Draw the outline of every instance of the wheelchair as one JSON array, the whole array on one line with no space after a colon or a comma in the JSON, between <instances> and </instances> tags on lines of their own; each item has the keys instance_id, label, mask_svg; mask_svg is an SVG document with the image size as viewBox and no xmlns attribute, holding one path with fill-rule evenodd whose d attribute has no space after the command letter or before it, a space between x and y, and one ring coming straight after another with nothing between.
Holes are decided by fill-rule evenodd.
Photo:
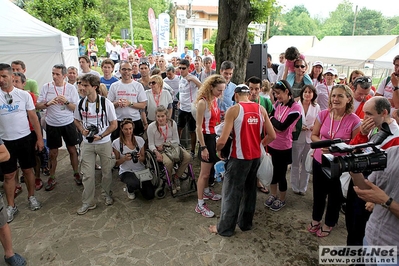
<instances>
[{"instance_id":1,"label":"wheelchair","mask_svg":"<svg viewBox=\"0 0 399 266\"><path fill-rule=\"evenodd\" d=\"M180 181L180 190L173 194L172 183L172 173L168 173L166 168L162 162L157 162L155 154L151 150L147 149L145 152L145 165L147 169L148 167L153 175L152 183L155 188L156 186L155 196L160 199L166 196L165 188L167 185L171 193L172 197L177 197L187 195L197 191L197 187L195 177L191 161L188 165L179 181ZM179 165L178 163L175 163L173 169L177 170Z\"/></svg>"}]
</instances>

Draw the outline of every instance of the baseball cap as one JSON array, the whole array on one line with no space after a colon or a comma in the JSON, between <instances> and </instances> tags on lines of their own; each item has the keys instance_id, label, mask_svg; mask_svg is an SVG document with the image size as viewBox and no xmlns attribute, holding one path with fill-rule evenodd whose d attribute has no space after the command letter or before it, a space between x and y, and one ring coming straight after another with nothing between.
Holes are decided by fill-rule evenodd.
<instances>
[{"instance_id":1,"label":"baseball cap","mask_svg":"<svg viewBox=\"0 0 399 266\"><path fill-rule=\"evenodd\" d=\"M250 91L249 87L245 84L241 84L237 85L237 86L234 91L234 95L232 97L232 101L235 101L234 97L235 93L250 93Z\"/></svg>"},{"instance_id":2,"label":"baseball cap","mask_svg":"<svg viewBox=\"0 0 399 266\"><path fill-rule=\"evenodd\" d=\"M323 63L320 61L315 61L313 64L313 68L315 66L319 66L323 67Z\"/></svg>"},{"instance_id":3,"label":"baseball cap","mask_svg":"<svg viewBox=\"0 0 399 266\"><path fill-rule=\"evenodd\" d=\"M347 78L346 74L342 73L337 77L340 79L346 79Z\"/></svg>"},{"instance_id":4,"label":"baseball cap","mask_svg":"<svg viewBox=\"0 0 399 266\"><path fill-rule=\"evenodd\" d=\"M331 67L327 69L324 74L330 73L336 76L337 74L337 70L335 68L331 68Z\"/></svg>"}]
</instances>

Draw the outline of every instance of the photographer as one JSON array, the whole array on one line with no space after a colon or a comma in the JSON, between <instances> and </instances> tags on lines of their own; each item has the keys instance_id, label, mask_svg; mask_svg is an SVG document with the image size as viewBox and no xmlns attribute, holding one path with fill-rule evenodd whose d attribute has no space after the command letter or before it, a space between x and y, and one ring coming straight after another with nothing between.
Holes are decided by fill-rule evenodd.
<instances>
[{"instance_id":1,"label":"photographer","mask_svg":"<svg viewBox=\"0 0 399 266\"><path fill-rule=\"evenodd\" d=\"M144 198L149 200L154 198L154 188L152 185L151 181L146 181L141 184L135 173L136 171L140 171L146 169L143 163L145 160L145 155L144 142L143 138L134 135L134 122L130 119L123 119L120 125L120 137L113 141L112 146L116 161L116 166L119 166L119 176L122 182L126 184L126 189L128 198L133 200L136 196L134 192L135 190L139 189Z\"/></svg>"},{"instance_id":2,"label":"photographer","mask_svg":"<svg viewBox=\"0 0 399 266\"><path fill-rule=\"evenodd\" d=\"M363 106L364 119L360 127L360 131L350 143L352 145L360 144L369 142L371 137L376 133L381 130L383 123L387 124L392 135L384 140L381 145L382 149L386 149L399 144L399 127L395 120L390 117L389 114L391 106L389 100L381 96L375 96L367 101ZM345 218L348 235L347 238L347 245L362 245L365 232L365 228L372 209L372 203L367 203L358 197L357 196L353 188L353 181L351 180L348 187L347 202L346 207ZM355 85L358 81L358 78L355 82Z\"/></svg>"},{"instance_id":3,"label":"photographer","mask_svg":"<svg viewBox=\"0 0 399 266\"><path fill-rule=\"evenodd\" d=\"M110 138L110 134L116 129L117 125L115 110L112 103L107 99L99 95L100 78L92 74L86 74L81 79L81 84L87 96L80 101L75 110L74 115L74 121L77 128L85 138L83 144L82 151L81 171L83 174L83 181L84 190L82 196L83 206L76 212L80 215L84 215L89 210L96 208L94 201L95 191L95 169L94 167L97 154L100 157L102 174L102 190L104 191L105 205L113 205L113 200L111 196L112 168L114 165L112 158L111 159L112 150Z\"/></svg>"},{"instance_id":4,"label":"photographer","mask_svg":"<svg viewBox=\"0 0 399 266\"><path fill-rule=\"evenodd\" d=\"M358 196L365 201L376 204L366 225L365 236L363 242L363 246L398 246L399 240L399 235L397 232L399 225L399 179L397 178L399 175L399 169L397 166L399 159L399 146L388 148L387 153L387 167L382 171L376 171L370 174L367 181L364 177L362 173L350 173L355 186L354 189Z\"/></svg>"}]
</instances>

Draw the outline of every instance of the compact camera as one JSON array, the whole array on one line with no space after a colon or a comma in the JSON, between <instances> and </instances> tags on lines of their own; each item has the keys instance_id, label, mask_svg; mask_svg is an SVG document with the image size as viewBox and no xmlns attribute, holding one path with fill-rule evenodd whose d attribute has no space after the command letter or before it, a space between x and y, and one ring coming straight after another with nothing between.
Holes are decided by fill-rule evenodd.
<instances>
[{"instance_id":1,"label":"compact camera","mask_svg":"<svg viewBox=\"0 0 399 266\"><path fill-rule=\"evenodd\" d=\"M138 152L137 151L133 151L129 154L131 154L131 156L133 163L138 163Z\"/></svg>"}]
</instances>

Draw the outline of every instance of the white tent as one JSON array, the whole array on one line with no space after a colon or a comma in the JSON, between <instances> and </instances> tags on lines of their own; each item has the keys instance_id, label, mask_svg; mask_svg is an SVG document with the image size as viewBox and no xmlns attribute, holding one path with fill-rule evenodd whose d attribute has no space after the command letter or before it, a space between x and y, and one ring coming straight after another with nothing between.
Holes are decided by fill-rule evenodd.
<instances>
[{"instance_id":1,"label":"white tent","mask_svg":"<svg viewBox=\"0 0 399 266\"><path fill-rule=\"evenodd\" d=\"M398 43L386 53L374 61L374 68L381 68L392 69L393 67L393 60L395 56L399 55L399 43Z\"/></svg>"},{"instance_id":2,"label":"white tent","mask_svg":"<svg viewBox=\"0 0 399 266\"><path fill-rule=\"evenodd\" d=\"M346 66L363 67L366 62L374 60L381 56L398 43L398 35L386 35L384 36L326 36L317 44L312 48L305 52L306 60L312 62L319 60L326 64L330 64Z\"/></svg>"},{"instance_id":3,"label":"white tent","mask_svg":"<svg viewBox=\"0 0 399 266\"><path fill-rule=\"evenodd\" d=\"M272 61L275 63L279 63L279 54L283 53L289 47L293 46L297 48L301 52L299 53L304 53L314 46L314 45L320 41L314 36L274 36L266 41L267 46L267 51L272 57Z\"/></svg>"},{"instance_id":4,"label":"white tent","mask_svg":"<svg viewBox=\"0 0 399 266\"><path fill-rule=\"evenodd\" d=\"M0 62L9 64L15 60L22 60L26 65L27 71L26 76L37 81L40 89L44 83L52 80L51 70L53 65L62 63L66 66L73 66L78 67L78 41L76 37L70 36L57 29L52 27L30 15L8 0L0 0Z\"/></svg>"}]
</instances>

